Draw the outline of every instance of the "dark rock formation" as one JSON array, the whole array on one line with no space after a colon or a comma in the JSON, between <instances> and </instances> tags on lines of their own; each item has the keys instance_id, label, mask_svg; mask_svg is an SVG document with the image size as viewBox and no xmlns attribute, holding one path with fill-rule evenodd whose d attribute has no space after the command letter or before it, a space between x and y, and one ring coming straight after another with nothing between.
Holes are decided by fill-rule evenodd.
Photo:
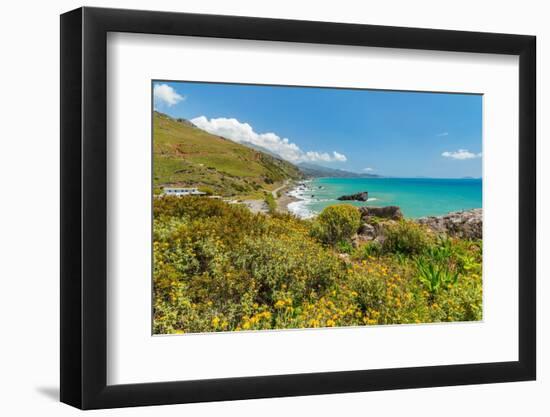
<instances>
[{"instance_id":1,"label":"dark rock formation","mask_svg":"<svg viewBox=\"0 0 550 417\"><path fill-rule=\"evenodd\" d=\"M356 235L352 238L352 242L355 247L359 246L363 243L370 241L375 241L381 244L385 238L385 233L387 228L394 226L397 222L393 220L386 220L384 221L378 221L373 224L367 223L363 223L358 230Z\"/></svg>"},{"instance_id":2,"label":"dark rock formation","mask_svg":"<svg viewBox=\"0 0 550 417\"><path fill-rule=\"evenodd\" d=\"M344 195L338 198L338 200L343 201L367 201L368 199L368 192L364 191L366 192L362 192L350 195Z\"/></svg>"},{"instance_id":3,"label":"dark rock formation","mask_svg":"<svg viewBox=\"0 0 550 417\"><path fill-rule=\"evenodd\" d=\"M398 206L387 206L383 207L361 207L360 209L362 218L368 221L368 218L375 217L394 220L399 220L403 218L403 214Z\"/></svg>"},{"instance_id":4,"label":"dark rock formation","mask_svg":"<svg viewBox=\"0 0 550 417\"><path fill-rule=\"evenodd\" d=\"M357 233L361 235L364 235L369 236L373 238L376 236L376 230L375 226L372 225L367 223L363 223L360 227Z\"/></svg>"}]
</instances>

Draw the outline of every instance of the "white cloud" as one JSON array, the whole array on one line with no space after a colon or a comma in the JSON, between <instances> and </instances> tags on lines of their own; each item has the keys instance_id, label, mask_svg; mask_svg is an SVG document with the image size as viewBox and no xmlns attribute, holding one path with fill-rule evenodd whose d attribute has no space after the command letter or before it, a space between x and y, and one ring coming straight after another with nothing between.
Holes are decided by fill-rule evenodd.
<instances>
[{"instance_id":1,"label":"white cloud","mask_svg":"<svg viewBox=\"0 0 550 417\"><path fill-rule=\"evenodd\" d=\"M447 151L443 152L442 155L444 157L450 158L458 160L464 160L469 159L480 158L482 155L482 153L473 153L465 149L459 149L459 150L455 152L451 152Z\"/></svg>"},{"instance_id":2,"label":"white cloud","mask_svg":"<svg viewBox=\"0 0 550 417\"><path fill-rule=\"evenodd\" d=\"M200 116L191 120L196 126L210 133L224 137L239 143L248 143L262 147L278 155L284 159L294 163L301 162L318 162L316 161L329 162L338 161L343 162L348 159L345 155L334 151L332 153L312 151L305 152L297 145L289 141L289 139L280 137L276 134L271 132L267 133L256 133L249 123L243 123L234 118L211 118L210 120L204 116Z\"/></svg>"},{"instance_id":3,"label":"white cloud","mask_svg":"<svg viewBox=\"0 0 550 417\"><path fill-rule=\"evenodd\" d=\"M374 168L368 167L366 168L364 168L363 171L366 172L373 172L374 170Z\"/></svg>"},{"instance_id":4,"label":"white cloud","mask_svg":"<svg viewBox=\"0 0 550 417\"><path fill-rule=\"evenodd\" d=\"M170 86L166 84L155 84L154 86L153 93L155 105L161 104L165 104L170 107L178 103L183 100L184 100L184 96L179 94Z\"/></svg>"},{"instance_id":5,"label":"white cloud","mask_svg":"<svg viewBox=\"0 0 550 417\"><path fill-rule=\"evenodd\" d=\"M444 137L449 135L449 133L447 132L443 132L436 135L438 137Z\"/></svg>"},{"instance_id":6,"label":"white cloud","mask_svg":"<svg viewBox=\"0 0 550 417\"><path fill-rule=\"evenodd\" d=\"M343 162L347 161L347 157L343 154L337 153L339 152L334 151L333 154L335 160Z\"/></svg>"}]
</instances>

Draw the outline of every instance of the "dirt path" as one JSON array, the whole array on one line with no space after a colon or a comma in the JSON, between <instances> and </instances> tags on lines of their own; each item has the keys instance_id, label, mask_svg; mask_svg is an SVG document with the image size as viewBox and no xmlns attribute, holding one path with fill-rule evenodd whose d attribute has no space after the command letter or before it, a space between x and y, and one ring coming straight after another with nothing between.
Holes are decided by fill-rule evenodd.
<instances>
[{"instance_id":1,"label":"dirt path","mask_svg":"<svg viewBox=\"0 0 550 417\"><path fill-rule=\"evenodd\" d=\"M284 188L288 186L289 182L289 180L285 180L284 184L277 188L271 192L273 197L274 197L276 201L278 197L277 195L277 192Z\"/></svg>"},{"instance_id":2,"label":"dirt path","mask_svg":"<svg viewBox=\"0 0 550 417\"><path fill-rule=\"evenodd\" d=\"M269 212L269 208L267 204L264 200L243 200L242 202L251 212L255 214L257 213L261 213L265 214Z\"/></svg>"},{"instance_id":3,"label":"dirt path","mask_svg":"<svg viewBox=\"0 0 550 417\"><path fill-rule=\"evenodd\" d=\"M277 192L289 186L290 180L285 180L284 184L270 192L273 196L277 203L277 210L283 212L287 212L287 205L293 201L298 201L294 197L288 196L284 193L280 198L277 196ZM269 208L265 200L244 200L239 203L244 205L253 213L261 213L265 214L269 213ZM236 203L237 201L232 202Z\"/></svg>"}]
</instances>

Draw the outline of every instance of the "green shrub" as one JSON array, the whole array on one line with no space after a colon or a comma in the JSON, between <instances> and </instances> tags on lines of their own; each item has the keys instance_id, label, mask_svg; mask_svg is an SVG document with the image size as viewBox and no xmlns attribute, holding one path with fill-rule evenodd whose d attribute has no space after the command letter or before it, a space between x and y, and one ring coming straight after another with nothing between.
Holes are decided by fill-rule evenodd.
<instances>
[{"instance_id":1,"label":"green shrub","mask_svg":"<svg viewBox=\"0 0 550 417\"><path fill-rule=\"evenodd\" d=\"M384 240L382 244L382 251L385 253L401 253L407 255L416 255L425 252L430 246L432 240L425 228L411 221L405 220L400 221L385 226L384 235Z\"/></svg>"},{"instance_id":2,"label":"green shrub","mask_svg":"<svg viewBox=\"0 0 550 417\"><path fill-rule=\"evenodd\" d=\"M370 257L378 256L382 253L382 248L381 244L377 241L370 241L360 247L359 259L366 259Z\"/></svg>"},{"instance_id":3,"label":"green shrub","mask_svg":"<svg viewBox=\"0 0 550 417\"><path fill-rule=\"evenodd\" d=\"M264 200L266 203L268 207L270 213L274 213L275 212L277 208L277 204L275 200L275 199L271 193L265 193L264 196Z\"/></svg>"},{"instance_id":4,"label":"green shrub","mask_svg":"<svg viewBox=\"0 0 550 417\"><path fill-rule=\"evenodd\" d=\"M201 186L200 188L199 186L199 191L204 192L206 195L211 196L209 195L214 195L215 193L213 189L209 187L205 186Z\"/></svg>"},{"instance_id":5,"label":"green shrub","mask_svg":"<svg viewBox=\"0 0 550 417\"><path fill-rule=\"evenodd\" d=\"M338 242L335 246L335 249L340 253L352 254L354 249L352 244L351 242L346 240L346 241L343 240Z\"/></svg>"},{"instance_id":6,"label":"green shrub","mask_svg":"<svg viewBox=\"0 0 550 417\"><path fill-rule=\"evenodd\" d=\"M349 241L352 236L356 233L360 225L361 217L359 210L353 205L335 205L326 207L317 218L312 229L312 235L325 244L334 245L343 241Z\"/></svg>"},{"instance_id":7,"label":"green shrub","mask_svg":"<svg viewBox=\"0 0 550 417\"><path fill-rule=\"evenodd\" d=\"M249 239L244 239L239 247L233 249L232 264L249 277L256 287L258 303L273 303L275 292L285 289L291 294L294 302L302 302L314 293L322 293L334 283L342 274L341 262L326 249L311 239L300 235L290 234L283 236L272 234Z\"/></svg>"},{"instance_id":8,"label":"green shrub","mask_svg":"<svg viewBox=\"0 0 550 417\"><path fill-rule=\"evenodd\" d=\"M394 262L392 256L383 258L377 258L375 262L363 261L359 264L354 266L350 272L348 284L356 303L362 312L364 324L384 324L430 322L430 310L422 287L414 276L412 267L408 265L399 265Z\"/></svg>"}]
</instances>

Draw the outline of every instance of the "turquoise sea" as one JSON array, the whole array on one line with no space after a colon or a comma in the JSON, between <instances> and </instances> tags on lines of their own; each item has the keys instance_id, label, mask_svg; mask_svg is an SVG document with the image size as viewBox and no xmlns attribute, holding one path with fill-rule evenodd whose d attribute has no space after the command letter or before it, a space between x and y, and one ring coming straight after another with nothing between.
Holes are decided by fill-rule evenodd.
<instances>
[{"instance_id":1,"label":"turquoise sea","mask_svg":"<svg viewBox=\"0 0 550 417\"><path fill-rule=\"evenodd\" d=\"M335 204L348 203L358 206L381 206L396 205L400 207L405 217L412 218L443 215L450 212L482 207L482 179L440 179L418 178L319 178L312 180L306 181L289 193L301 200L289 205L289 210L300 217L310 217L320 212L324 207ZM367 202L341 202L336 199L341 196L356 193L366 191L370 194Z\"/></svg>"}]
</instances>

